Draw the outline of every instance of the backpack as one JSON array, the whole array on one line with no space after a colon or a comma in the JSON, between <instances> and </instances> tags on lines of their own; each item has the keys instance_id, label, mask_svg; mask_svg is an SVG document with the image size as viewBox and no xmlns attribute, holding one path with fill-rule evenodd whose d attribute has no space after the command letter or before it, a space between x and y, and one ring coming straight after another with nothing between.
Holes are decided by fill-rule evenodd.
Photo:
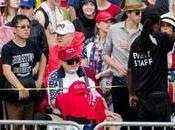
<instances>
[{"instance_id":1,"label":"backpack","mask_svg":"<svg viewBox=\"0 0 175 130\"><path fill-rule=\"evenodd\" d=\"M40 11L44 14L45 20L44 28L47 29L47 28L49 24L49 18L47 14L43 8L41 7L37 9L36 12L39 11Z\"/></svg>"},{"instance_id":2,"label":"backpack","mask_svg":"<svg viewBox=\"0 0 175 130\"><path fill-rule=\"evenodd\" d=\"M75 19L71 13L70 14L70 10L69 12L66 8L61 8L59 9L61 14L63 15L65 21L66 20L73 21ZM47 14L43 8L41 7L37 9L36 12L39 11L40 11L44 14L45 20L44 28L47 29L48 26L50 21L49 22L49 18Z\"/></svg>"}]
</instances>

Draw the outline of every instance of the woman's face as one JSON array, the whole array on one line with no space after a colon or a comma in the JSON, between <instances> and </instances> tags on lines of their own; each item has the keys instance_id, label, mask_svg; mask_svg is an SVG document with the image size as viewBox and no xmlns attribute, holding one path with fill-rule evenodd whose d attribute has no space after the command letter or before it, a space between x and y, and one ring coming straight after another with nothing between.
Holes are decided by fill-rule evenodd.
<instances>
[{"instance_id":1,"label":"woman's face","mask_svg":"<svg viewBox=\"0 0 175 130\"><path fill-rule=\"evenodd\" d=\"M95 6L92 2L88 2L84 4L82 8L84 15L88 17L95 16Z\"/></svg>"},{"instance_id":2,"label":"woman's face","mask_svg":"<svg viewBox=\"0 0 175 130\"><path fill-rule=\"evenodd\" d=\"M173 33L173 26L171 24L164 22L162 22L160 27L160 31L163 33L166 33L170 35Z\"/></svg>"},{"instance_id":3,"label":"woman's face","mask_svg":"<svg viewBox=\"0 0 175 130\"><path fill-rule=\"evenodd\" d=\"M19 8L19 2L21 1L17 0L9 0L9 6L13 8Z\"/></svg>"},{"instance_id":4,"label":"woman's face","mask_svg":"<svg viewBox=\"0 0 175 130\"><path fill-rule=\"evenodd\" d=\"M98 30L102 32L107 33L108 32L110 27L113 23L112 20L106 20L108 21L103 21L99 23L96 24Z\"/></svg>"}]
</instances>

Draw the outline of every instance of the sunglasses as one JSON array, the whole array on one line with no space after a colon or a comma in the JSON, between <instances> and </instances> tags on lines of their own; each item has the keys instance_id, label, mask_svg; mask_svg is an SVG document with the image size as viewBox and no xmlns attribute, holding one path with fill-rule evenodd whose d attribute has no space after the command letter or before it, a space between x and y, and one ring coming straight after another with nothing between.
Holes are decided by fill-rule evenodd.
<instances>
[{"instance_id":1,"label":"sunglasses","mask_svg":"<svg viewBox=\"0 0 175 130\"><path fill-rule=\"evenodd\" d=\"M80 57L77 57L75 58L64 61L69 65L71 65L78 64L80 61Z\"/></svg>"},{"instance_id":2,"label":"sunglasses","mask_svg":"<svg viewBox=\"0 0 175 130\"><path fill-rule=\"evenodd\" d=\"M136 16L137 14L137 16L141 14L143 12L140 10L135 10L132 12L134 12Z\"/></svg>"},{"instance_id":3,"label":"sunglasses","mask_svg":"<svg viewBox=\"0 0 175 130\"><path fill-rule=\"evenodd\" d=\"M24 25L20 26L14 26L17 28L24 29L28 28L26 29L30 29L32 27L29 25L26 26Z\"/></svg>"}]
</instances>

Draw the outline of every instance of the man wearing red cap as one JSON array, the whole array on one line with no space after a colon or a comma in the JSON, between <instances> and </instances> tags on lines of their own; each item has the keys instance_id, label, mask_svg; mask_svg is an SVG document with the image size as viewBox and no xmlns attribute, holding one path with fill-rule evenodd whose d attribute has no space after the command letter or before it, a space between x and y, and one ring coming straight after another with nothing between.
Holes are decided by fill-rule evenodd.
<instances>
[{"instance_id":1,"label":"man wearing red cap","mask_svg":"<svg viewBox=\"0 0 175 130\"><path fill-rule=\"evenodd\" d=\"M59 115L61 114L59 110L55 108L55 100L58 95L68 92L68 89L74 81L82 81L86 83L86 86L91 87L90 91L94 96L101 97L101 96L96 90L94 86L95 86L94 80L93 82L87 75L87 74L81 66L80 67L81 61L81 55L83 47L83 44L78 44L74 43L76 44L70 44L70 46L60 48L59 53L58 51L58 56L61 61L61 66L60 68L53 71L50 75L48 79L48 85L47 85L50 89L48 92L48 101L52 111L51 114L48 115L40 114L39 113L35 115L35 119L48 119L52 120L59 119L57 118L59 117L54 115ZM108 115L114 119L120 117L118 114L111 113L107 111L107 115ZM57 87L60 87L57 89L53 89Z\"/></svg>"}]
</instances>

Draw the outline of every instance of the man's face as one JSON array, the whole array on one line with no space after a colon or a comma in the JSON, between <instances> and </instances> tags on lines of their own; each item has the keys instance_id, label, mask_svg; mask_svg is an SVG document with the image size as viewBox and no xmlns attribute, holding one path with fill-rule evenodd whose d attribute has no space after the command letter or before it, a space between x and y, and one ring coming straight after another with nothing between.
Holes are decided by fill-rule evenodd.
<instances>
[{"instance_id":1,"label":"man's face","mask_svg":"<svg viewBox=\"0 0 175 130\"><path fill-rule=\"evenodd\" d=\"M127 14L129 19L133 22L137 24L140 23L142 14L142 10L131 10L133 11L128 11Z\"/></svg>"},{"instance_id":2,"label":"man's face","mask_svg":"<svg viewBox=\"0 0 175 130\"><path fill-rule=\"evenodd\" d=\"M71 44L69 43L71 43L73 39L73 35L75 35L73 33L69 33L64 35L57 34L57 40L60 46L66 46Z\"/></svg>"},{"instance_id":3,"label":"man's face","mask_svg":"<svg viewBox=\"0 0 175 130\"><path fill-rule=\"evenodd\" d=\"M22 20L19 20L17 24L14 28L14 32L16 37L18 37L20 39L27 40L29 38L30 32L30 24L28 20L26 19Z\"/></svg>"},{"instance_id":4,"label":"man's face","mask_svg":"<svg viewBox=\"0 0 175 130\"><path fill-rule=\"evenodd\" d=\"M62 61L62 65L65 71L65 72L70 73L76 73L78 69L79 65L80 66L81 59L79 56L71 59L65 60Z\"/></svg>"},{"instance_id":5,"label":"man's face","mask_svg":"<svg viewBox=\"0 0 175 130\"><path fill-rule=\"evenodd\" d=\"M34 9L32 8L30 8L22 6L20 8L20 13L26 16L30 19L33 15L34 13Z\"/></svg>"}]
</instances>

